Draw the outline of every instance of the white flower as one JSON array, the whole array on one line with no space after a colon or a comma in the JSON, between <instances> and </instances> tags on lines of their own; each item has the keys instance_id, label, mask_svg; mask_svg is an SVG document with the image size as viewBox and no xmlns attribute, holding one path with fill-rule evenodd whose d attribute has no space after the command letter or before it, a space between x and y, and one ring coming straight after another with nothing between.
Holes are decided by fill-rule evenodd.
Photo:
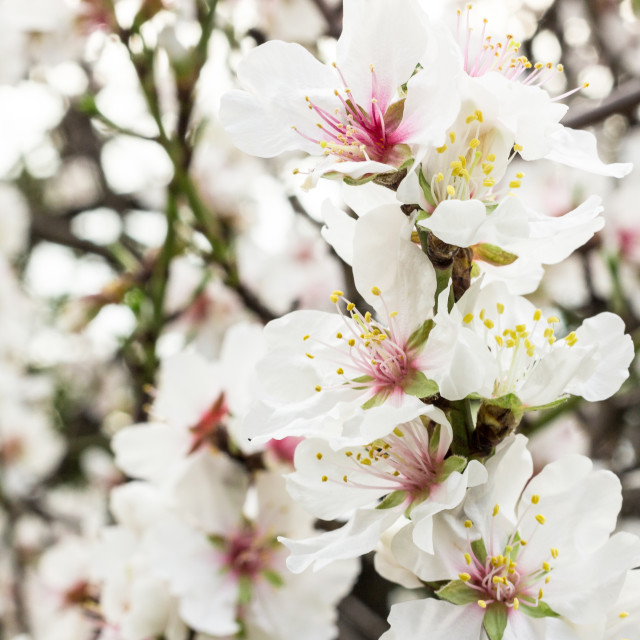
<instances>
[{"instance_id":1,"label":"white flower","mask_svg":"<svg viewBox=\"0 0 640 640\"><path fill-rule=\"evenodd\" d=\"M496 282L481 289L478 282L457 302L456 314L483 339L498 366L491 397L497 398L514 393L525 406L533 407L548 404L567 394L579 395L590 401L604 400L614 394L628 376L628 368L634 356L633 344L630 337L624 333L624 323L617 315L606 312L586 320L579 328L561 339L556 338L554 327L560 322L555 316L546 317L526 299L509 295L504 285Z\"/></svg>"},{"instance_id":2,"label":"white flower","mask_svg":"<svg viewBox=\"0 0 640 640\"><path fill-rule=\"evenodd\" d=\"M408 421L422 413L424 405L418 398L433 395L437 390L432 372L445 375L462 354L455 347L457 338L471 341L475 348L449 398L455 400L479 389L477 382L490 358L482 357L481 345L474 333L459 325L457 332L430 331L436 285L435 272L429 260L411 240L412 223L395 204L374 209L357 221L353 243L353 264L356 286L366 300L377 312L377 320L369 311L363 314L338 290L331 296L339 314L309 311L295 312L272 322L264 329L269 353L257 366L261 384L265 392L264 402L248 414L245 426L247 436L261 439L294 435L316 435L332 440L338 447L354 443L364 444L389 433L395 425Z\"/></svg>"},{"instance_id":3,"label":"white flower","mask_svg":"<svg viewBox=\"0 0 640 640\"><path fill-rule=\"evenodd\" d=\"M348 522L340 529L306 540L281 540L293 553L286 562L291 571L300 572L312 564L319 568L333 560L361 555L373 549L385 531L407 516L416 521L431 518L435 513L456 507L464 497L467 487L481 483L486 477L483 466L477 461L469 462L461 456L446 457L453 438L453 432L443 413L434 407L426 407L423 416L396 427L390 435L366 445L333 451L323 439L307 439L298 446L295 458L296 472L287 476L287 489L294 499L313 515L326 520L348 516ZM426 539L423 544L428 550L430 542ZM423 531L430 526L425 522Z\"/></svg>"},{"instance_id":4,"label":"white flower","mask_svg":"<svg viewBox=\"0 0 640 640\"><path fill-rule=\"evenodd\" d=\"M455 46L447 32L432 25L416 3L406 0L347 0L344 4L343 31L337 45L337 61L333 66L320 63L300 45L271 41L251 51L238 68L239 82L249 91L233 91L222 98L220 118L236 145L246 152L264 157L272 157L288 150L299 149L314 155L327 156L315 173L337 172L354 178L395 170L412 156L410 145L441 143L444 131L458 107L452 51ZM413 75L419 63L424 70Z\"/></svg>"},{"instance_id":5,"label":"white flower","mask_svg":"<svg viewBox=\"0 0 640 640\"><path fill-rule=\"evenodd\" d=\"M227 332L219 362L209 362L194 352L184 352L167 359L161 366L158 392L151 411L153 422L134 425L120 430L112 440L117 465L130 476L161 484L171 483L179 473L188 456L200 449L224 444L227 432L245 450L250 449L236 432L251 397L252 369L255 361L262 353L262 330L256 325L238 324Z\"/></svg>"},{"instance_id":6,"label":"white flower","mask_svg":"<svg viewBox=\"0 0 640 640\"><path fill-rule=\"evenodd\" d=\"M249 477L240 466L221 454L211 455L203 452L190 461L188 469L176 486L175 497L179 510L151 527L145 538L147 557L155 572L166 579L179 601L181 618L194 629L216 636L237 634L242 628L250 631L248 635L273 640L293 640L303 636L321 640L329 640L334 632L335 604L350 588L356 569L355 562L337 563L330 571L312 576L293 576L287 572L284 559L285 551L276 540L278 534L311 532L311 518L296 509L284 491L284 481L279 475L262 472L256 475L255 493L247 493Z\"/></svg>"},{"instance_id":7,"label":"white flower","mask_svg":"<svg viewBox=\"0 0 640 640\"><path fill-rule=\"evenodd\" d=\"M590 460L581 456L568 456L548 466L531 481L532 463L524 437L516 436L503 443L487 464L489 479L486 484L470 489L458 515L440 514L434 518L434 555L426 554L411 544L411 524L400 531L392 541L392 551L402 565L413 570L422 581L450 581L436 592L441 600L418 601L394 606L390 618L392 629L382 638L420 637L420 631L429 627L429 637L434 640L448 638L453 628L461 638L484 637L484 632L493 640L524 638L572 638L571 627L577 624L599 624L618 597L627 570L640 561L640 541L634 535L619 533L610 538L621 503L621 488L618 479L609 471L594 471Z\"/></svg>"}]
</instances>

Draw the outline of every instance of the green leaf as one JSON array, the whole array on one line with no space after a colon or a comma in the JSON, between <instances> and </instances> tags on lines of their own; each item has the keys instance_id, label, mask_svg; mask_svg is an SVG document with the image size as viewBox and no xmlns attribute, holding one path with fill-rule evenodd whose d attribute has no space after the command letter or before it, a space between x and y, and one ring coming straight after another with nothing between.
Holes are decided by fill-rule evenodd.
<instances>
[{"instance_id":1,"label":"green leaf","mask_svg":"<svg viewBox=\"0 0 640 640\"><path fill-rule=\"evenodd\" d=\"M238 580L238 600L241 605L246 605L251 601L252 597L252 582L250 577L246 576L240 576Z\"/></svg>"},{"instance_id":2,"label":"green leaf","mask_svg":"<svg viewBox=\"0 0 640 640\"><path fill-rule=\"evenodd\" d=\"M521 603L519 609L523 611L527 615L534 618L555 617L559 617L559 615L549 607L549 605L542 601L538 601L538 606L531 606Z\"/></svg>"},{"instance_id":3,"label":"green leaf","mask_svg":"<svg viewBox=\"0 0 640 640\"><path fill-rule=\"evenodd\" d=\"M387 509L395 507L403 503L407 496L407 491L398 490L393 492L389 494L377 505L376 509Z\"/></svg>"},{"instance_id":4,"label":"green leaf","mask_svg":"<svg viewBox=\"0 0 640 640\"><path fill-rule=\"evenodd\" d=\"M283 587L285 583L281 575L277 572L271 569L265 569L261 571L261 575L273 586L278 588Z\"/></svg>"},{"instance_id":5,"label":"green leaf","mask_svg":"<svg viewBox=\"0 0 640 640\"><path fill-rule=\"evenodd\" d=\"M478 591L469 587L466 583L461 580L455 580L450 582L435 593L441 599L457 605L465 605L477 602L479 598Z\"/></svg>"},{"instance_id":6,"label":"green leaf","mask_svg":"<svg viewBox=\"0 0 640 640\"><path fill-rule=\"evenodd\" d=\"M422 346L426 342L431 331L434 326L434 321L430 319L426 321L411 334L407 342L407 349L415 349Z\"/></svg>"},{"instance_id":7,"label":"green leaf","mask_svg":"<svg viewBox=\"0 0 640 640\"><path fill-rule=\"evenodd\" d=\"M387 398L388 394L384 393L378 393L361 405L362 410L367 410L375 407L380 406L384 403Z\"/></svg>"},{"instance_id":8,"label":"green leaf","mask_svg":"<svg viewBox=\"0 0 640 640\"><path fill-rule=\"evenodd\" d=\"M485 563L487 555L485 544L482 538L471 542L471 547L474 554L480 563L483 564Z\"/></svg>"},{"instance_id":9,"label":"green leaf","mask_svg":"<svg viewBox=\"0 0 640 640\"><path fill-rule=\"evenodd\" d=\"M419 183L422 190L424 194L426 201L432 206L436 206L435 200L432 193L430 184L427 180L423 172L421 167L418 173Z\"/></svg>"},{"instance_id":10,"label":"green leaf","mask_svg":"<svg viewBox=\"0 0 640 640\"><path fill-rule=\"evenodd\" d=\"M420 398L424 398L433 396L438 393L438 387L437 383L431 380L427 379L423 372L418 371L414 373L410 380L403 385L403 390L408 394Z\"/></svg>"},{"instance_id":11,"label":"green leaf","mask_svg":"<svg viewBox=\"0 0 640 640\"><path fill-rule=\"evenodd\" d=\"M495 245L486 243L482 243L474 246L474 257L495 266L503 266L511 264L518 259L517 255L506 251Z\"/></svg>"},{"instance_id":12,"label":"green leaf","mask_svg":"<svg viewBox=\"0 0 640 640\"><path fill-rule=\"evenodd\" d=\"M507 623L507 606L501 603L494 603L488 607L485 613L483 621L483 625L490 640L502 640Z\"/></svg>"},{"instance_id":13,"label":"green leaf","mask_svg":"<svg viewBox=\"0 0 640 640\"><path fill-rule=\"evenodd\" d=\"M437 478L439 482L443 482L445 480L454 472L461 472L467 467L467 460L465 457L457 455L452 455L444 460L439 470Z\"/></svg>"}]
</instances>

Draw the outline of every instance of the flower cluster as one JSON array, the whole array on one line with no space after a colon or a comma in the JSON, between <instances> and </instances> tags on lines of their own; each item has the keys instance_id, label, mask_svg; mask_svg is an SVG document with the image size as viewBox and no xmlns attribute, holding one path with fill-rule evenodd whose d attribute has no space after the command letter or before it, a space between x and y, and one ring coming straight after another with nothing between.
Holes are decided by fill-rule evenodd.
<instances>
[{"instance_id":1,"label":"flower cluster","mask_svg":"<svg viewBox=\"0 0 640 640\"><path fill-rule=\"evenodd\" d=\"M328 203L324 206L325 237L353 270L355 292L334 291L330 297L336 312L295 311L267 325L265 354L257 366L260 395L242 423L247 442L258 445L272 438L303 437L286 484L293 499L317 518L344 520L342 527L304 539L282 538L291 553L286 563L295 573L376 550L378 572L406 587L427 589L432 597L393 606L386 638L575 638L579 628L590 638L609 638L610 618L640 562L640 541L630 534L612 534L621 503L621 484L611 472L593 469L589 459L579 456L562 457L535 476L526 437L513 434L527 412L561 405L572 396L595 402L613 396L628 377L634 349L621 318L605 311L576 326L557 310L539 308L522 296L537 289L546 265L560 263L604 226L601 202L595 195L564 215L551 217L519 196L526 164L544 159L606 176L623 177L632 167L600 161L592 134L567 128L560 122L568 109L561 101L575 91L552 97L544 86L563 66L529 62L512 36L496 39L470 6L459 12L455 31L419 3L409 0L345 0L343 29L333 64L323 65L300 46L274 42L257 47L238 66L241 87L222 98L221 120L237 146L249 153L267 158L295 149L317 157L304 186L315 186L322 176L343 181L345 200L357 219Z\"/></svg>"}]
</instances>

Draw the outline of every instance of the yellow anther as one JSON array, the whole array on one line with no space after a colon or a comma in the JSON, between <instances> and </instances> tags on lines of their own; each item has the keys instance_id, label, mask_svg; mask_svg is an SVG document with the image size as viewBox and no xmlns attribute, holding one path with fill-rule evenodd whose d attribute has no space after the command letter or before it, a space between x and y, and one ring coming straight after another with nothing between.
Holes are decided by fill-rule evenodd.
<instances>
[{"instance_id":1,"label":"yellow anther","mask_svg":"<svg viewBox=\"0 0 640 640\"><path fill-rule=\"evenodd\" d=\"M455 190L453 186L452 185L448 185L446 189L446 190L449 195L453 197L455 194Z\"/></svg>"},{"instance_id":2,"label":"yellow anther","mask_svg":"<svg viewBox=\"0 0 640 640\"><path fill-rule=\"evenodd\" d=\"M469 553L465 553L464 555L467 565L471 565L472 561L471 555Z\"/></svg>"},{"instance_id":3,"label":"yellow anther","mask_svg":"<svg viewBox=\"0 0 640 640\"><path fill-rule=\"evenodd\" d=\"M446 144L439 147L436 147L436 151L440 154L444 153L447 149L447 145Z\"/></svg>"},{"instance_id":4,"label":"yellow anther","mask_svg":"<svg viewBox=\"0 0 640 640\"><path fill-rule=\"evenodd\" d=\"M369 466L371 465L371 460L368 458L364 458L360 460L360 462L362 465Z\"/></svg>"},{"instance_id":5,"label":"yellow anther","mask_svg":"<svg viewBox=\"0 0 640 640\"><path fill-rule=\"evenodd\" d=\"M486 156L488 157L486 157L489 162L495 162L496 157L495 154L491 153Z\"/></svg>"},{"instance_id":6,"label":"yellow anther","mask_svg":"<svg viewBox=\"0 0 640 640\"><path fill-rule=\"evenodd\" d=\"M475 113L474 115L470 115L465 119L465 123L468 124L476 120Z\"/></svg>"},{"instance_id":7,"label":"yellow anther","mask_svg":"<svg viewBox=\"0 0 640 640\"><path fill-rule=\"evenodd\" d=\"M439 183L443 181L444 180L444 176L440 171L436 176L436 182Z\"/></svg>"},{"instance_id":8,"label":"yellow anther","mask_svg":"<svg viewBox=\"0 0 640 640\"><path fill-rule=\"evenodd\" d=\"M308 359L313 359L316 357L311 354L307 353L305 353L306 357L310 358Z\"/></svg>"},{"instance_id":9,"label":"yellow anther","mask_svg":"<svg viewBox=\"0 0 640 640\"><path fill-rule=\"evenodd\" d=\"M371 321L371 313L367 311L364 318L365 322L368 323ZM373 294L376 295L380 295L378 294Z\"/></svg>"},{"instance_id":10,"label":"yellow anther","mask_svg":"<svg viewBox=\"0 0 640 640\"><path fill-rule=\"evenodd\" d=\"M381 294L381 293L380 289L376 286L375 286L371 288L371 293L376 296L380 296Z\"/></svg>"},{"instance_id":11,"label":"yellow anther","mask_svg":"<svg viewBox=\"0 0 640 640\"><path fill-rule=\"evenodd\" d=\"M516 342L512 339L508 339L506 342L506 346L507 348L511 348L515 347Z\"/></svg>"},{"instance_id":12,"label":"yellow anther","mask_svg":"<svg viewBox=\"0 0 640 640\"><path fill-rule=\"evenodd\" d=\"M513 147L516 152L520 152L523 150L523 146L519 144L514 144Z\"/></svg>"},{"instance_id":13,"label":"yellow anther","mask_svg":"<svg viewBox=\"0 0 640 640\"><path fill-rule=\"evenodd\" d=\"M479 314L480 319L483 320L485 319L485 309L481 309L481 310Z\"/></svg>"},{"instance_id":14,"label":"yellow anther","mask_svg":"<svg viewBox=\"0 0 640 640\"><path fill-rule=\"evenodd\" d=\"M556 67L557 71L559 72L563 72L564 70L564 66L562 64L558 64Z\"/></svg>"},{"instance_id":15,"label":"yellow anther","mask_svg":"<svg viewBox=\"0 0 640 640\"><path fill-rule=\"evenodd\" d=\"M543 562L542 565L543 570L546 572L550 571L551 568L549 563L547 562Z\"/></svg>"},{"instance_id":16,"label":"yellow anther","mask_svg":"<svg viewBox=\"0 0 640 640\"><path fill-rule=\"evenodd\" d=\"M547 318L547 322L548 324L552 324L559 323L560 321L558 317L554 316L551 316Z\"/></svg>"},{"instance_id":17,"label":"yellow anther","mask_svg":"<svg viewBox=\"0 0 640 640\"><path fill-rule=\"evenodd\" d=\"M481 123L483 122L483 114L481 110L476 110L474 114L477 121Z\"/></svg>"},{"instance_id":18,"label":"yellow anther","mask_svg":"<svg viewBox=\"0 0 640 640\"><path fill-rule=\"evenodd\" d=\"M483 600L478 600L477 603L481 608L485 609L487 606L486 602Z\"/></svg>"},{"instance_id":19,"label":"yellow anther","mask_svg":"<svg viewBox=\"0 0 640 640\"><path fill-rule=\"evenodd\" d=\"M493 170L494 169L494 165L490 163L483 163L482 166L483 173L488 176Z\"/></svg>"},{"instance_id":20,"label":"yellow anther","mask_svg":"<svg viewBox=\"0 0 640 640\"><path fill-rule=\"evenodd\" d=\"M344 292L340 290L334 290L331 294L339 297L342 297L344 294Z\"/></svg>"},{"instance_id":21,"label":"yellow anther","mask_svg":"<svg viewBox=\"0 0 640 640\"><path fill-rule=\"evenodd\" d=\"M623 619L629 616L629 613L625 611L621 611L618 615L619 618L622 619Z\"/></svg>"},{"instance_id":22,"label":"yellow anther","mask_svg":"<svg viewBox=\"0 0 640 640\"><path fill-rule=\"evenodd\" d=\"M298 175L300 172L300 170L296 168L292 170L293 175Z\"/></svg>"},{"instance_id":23,"label":"yellow anther","mask_svg":"<svg viewBox=\"0 0 640 640\"><path fill-rule=\"evenodd\" d=\"M494 517L498 515L499 511L499 506L500 505L496 504L493 509L492 516Z\"/></svg>"},{"instance_id":24,"label":"yellow anther","mask_svg":"<svg viewBox=\"0 0 640 640\"><path fill-rule=\"evenodd\" d=\"M323 389L322 388L320 385L316 385L315 387L315 391L318 392L319 392Z\"/></svg>"},{"instance_id":25,"label":"yellow anther","mask_svg":"<svg viewBox=\"0 0 640 640\"><path fill-rule=\"evenodd\" d=\"M521 182L516 180L514 181L509 182L509 188L514 189L520 188L521 186Z\"/></svg>"},{"instance_id":26,"label":"yellow anther","mask_svg":"<svg viewBox=\"0 0 640 640\"><path fill-rule=\"evenodd\" d=\"M484 326L488 329L492 329L494 328L494 324L492 320L488 319L487 318L484 322Z\"/></svg>"},{"instance_id":27,"label":"yellow anther","mask_svg":"<svg viewBox=\"0 0 640 640\"><path fill-rule=\"evenodd\" d=\"M398 427L393 428L393 432L396 436L401 437L405 436L404 435L403 431Z\"/></svg>"},{"instance_id":28,"label":"yellow anther","mask_svg":"<svg viewBox=\"0 0 640 640\"><path fill-rule=\"evenodd\" d=\"M449 137L452 144L455 143L456 137L456 135L454 131L452 131L449 133Z\"/></svg>"},{"instance_id":29,"label":"yellow anther","mask_svg":"<svg viewBox=\"0 0 640 640\"><path fill-rule=\"evenodd\" d=\"M345 475L343 477L343 482L347 483L348 481L348 477L349 476Z\"/></svg>"},{"instance_id":30,"label":"yellow anther","mask_svg":"<svg viewBox=\"0 0 640 640\"><path fill-rule=\"evenodd\" d=\"M524 174L525 175L523 172L519 172L516 174L516 178L520 179L524 178Z\"/></svg>"},{"instance_id":31,"label":"yellow anther","mask_svg":"<svg viewBox=\"0 0 640 640\"><path fill-rule=\"evenodd\" d=\"M464 524L465 528L471 528L473 525L471 520L465 520Z\"/></svg>"},{"instance_id":32,"label":"yellow anther","mask_svg":"<svg viewBox=\"0 0 640 640\"><path fill-rule=\"evenodd\" d=\"M551 548L551 554L554 559L557 559L559 555L559 550L556 548Z\"/></svg>"},{"instance_id":33,"label":"yellow anther","mask_svg":"<svg viewBox=\"0 0 640 640\"><path fill-rule=\"evenodd\" d=\"M515 331L518 333L522 333L526 331L526 325L524 324L519 324L515 326Z\"/></svg>"},{"instance_id":34,"label":"yellow anther","mask_svg":"<svg viewBox=\"0 0 640 640\"><path fill-rule=\"evenodd\" d=\"M350 457L353 456L353 452L349 450L350 451L346 451L345 454L346 457Z\"/></svg>"},{"instance_id":35,"label":"yellow anther","mask_svg":"<svg viewBox=\"0 0 640 640\"><path fill-rule=\"evenodd\" d=\"M322 482L326 482L328 481L328 477L325 475L323 475L321 479L322 479Z\"/></svg>"},{"instance_id":36,"label":"yellow anther","mask_svg":"<svg viewBox=\"0 0 640 640\"><path fill-rule=\"evenodd\" d=\"M495 335L494 337L496 342L499 347L502 347L504 344L503 338L501 336Z\"/></svg>"},{"instance_id":37,"label":"yellow anther","mask_svg":"<svg viewBox=\"0 0 640 640\"><path fill-rule=\"evenodd\" d=\"M514 597L513 600L513 608L514 610L518 610L519 606L519 601L517 597Z\"/></svg>"},{"instance_id":38,"label":"yellow anther","mask_svg":"<svg viewBox=\"0 0 640 640\"><path fill-rule=\"evenodd\" d=\"M393 311L389 313L389 317L392 318L396 317L398 315L398 311ZM381 339L385 339L387 337L383 335L382 337L381 335Z\"/></svg>"},{"instance_id":39,"label":"yellow anther","mask_svg":"<svg viewBox=\"0 0 640 640\"><path fill-rule=\"evenodd\" d=\"M545 579L545 584L548 584L550 582L551 578L551 576L547 576Z\"/></svg>"},{"instance_id":40,"label":"yellow anther","mask_svg":"<svg viewBox=\"0 0 640 640\"><path fill-rule=\"evenodd\" d=\"M303 337L303 341L305 341L309 339L310 337L310 335L306 335L304 336Z\"/></svg>"},{"instance_id":41,"label":"yellow anther","mask_svg":"<svg viewBox=\"0 0 640 640\"><path fill-rule=\"evenodd\" d=\"M540 309L536 309L533 315L533 320L537 322L538 321L540 320L542 316L542 312Z\"/></svg>"},{"instance_id":42,"label":"yellow anther","mask_svg":"<svg viewBox=\"0 0 640 640\"><path fill-rule=\"evenodd\" d=\"M578 340L578 339L575 332L572 332L566 336L564 340L569 346L573 346Z\"/></svg>"},{"instance_id":43,"label":"yellow anther","mask_svg":"<svg viewBox=\"0 0 640 640\"><path fill-rule=\"evenodd\" d=\"M355 339L352 338L348 340L349 347L350 345L352 348L355 344Z\"/></svg>"},{"instance_id":44,"label":"yellow anther","mask_svg":"<svg viewBox=\"0 0 640 640\"><path fill-rule=\"evenodd\" d=\"M348 311L352 311L355 307L355 303L351 302L349 303L348 303L346 308L347 308Z\"/></svg>"},{"instance_id":45,"label":"yellow anther","mask_svg":"<svg viewBox=\"0 0 640 640\"><path fill-rule=\"evenodd\" d=\"M540 497L538 494L534 494L531 498L531 503L534 504L534 505L539 503Z\"/></svg>"},{"instance_id":46,"label":"yellow anther","mask_svg":"<svg viewBox=\"0 0 640 640\"><path fill-rule=\"evenodd\" d=\"M528 544L527 540L523 539L522 539L519 541L521 546L526 546Z\"/></svg>"},{"instance_id":47,"label":"yellow anther","mask_svg":"<svg viewBox=\"0 0 640 640\"><path fill-rule=\"evenodd\" d=\"M459 573L458 576L461 581L465 582L469 581L471 577L470 574L466 573L462 572L464 573Z\"/></svg>"},{"instance_id":48,"label":"yellow anther","mask_svg":"<svg viewBox=\"0 0 640 640\"><path fill-rule=\"evenodd\" d=\"M463 322L467 324L471 323L472 322L474 317L472 313L468 312L463 318Z\"/></svg>"},{"instance_id":49,"label":"yellow anther","mask_svg":"<svg viewBox=\"0 0 640 640\"><path fill-rule=\"evenodd\" d=\"M505 308L503 304L501 303L497 303L496 306L498 314L503 314Z\"/></svg>"},{"instance_id":50,"label":"yellow anther","mask_svg":"<svg viewBox=\"0 0 640 640\"><path fill-rule=\"evenodd\" d=\"M544 595L543 589L541 588L540 587L538 595L538 599L542 599Z\"/></svg>"},{"instance_id":51,"label":"yellow anther","mask_svg":"<svg viewBox=\"0 0 640 640\"><path fill-rule=\"evenodd\" d=\"M556 340L556 338L555 337L551 337L547 339L549 340L548 341L549 345L553 345Z\"/></svg>"},{"instance_id":52,"label":"yellow anther","mask_svg":"<svg viewBox=\"0 0 640 640\"><path fill-rule=\"evenodd\" d=\"M344 370L342 368L338 368L337 370L336 368L336 372L338 375L342 375L344 374Z\"/></svg>"},{"instance_id":53,"label":"yellow anther","mask_svg":"<svg viewBox=\"0 0 640 640\"><path fill-rule=\"evenodd\" d=\"M321 460L323 456L324 455L320 452L319 451L316 455L316 458L319 460Z\"/></svg>"},{"instance_id":54,"label":"yellow anther","mask_svg":"<svg viewBox=\"0 0 640 640\"><path fill-rule=\"evenodd\" d=\"M546 521L545 517L541 514L537 514L535 517L535 518L539 524L544 525Z\"/></svg>"},{"instance_id":55,"label":"yellow anther","mask_svg":"<svg viewBox=\"0 0 640 640\"><path fill-rule=\"evenodd\" d=\"M337 303L339 299L338 296L332 295L330 297L330 301L335 304L336 303Z\"/></svg>"},{"instance_id":56,"label":"yellow anther","mask_svg":"<svg viewBox=\"0 0 640 640\"><path fill-rule=\"evenodd\" d=\"M484 187L490 188L494 186L496 182L494 178L488 177L490 178L485 178L482 183Z\"/></svg>"},{"instance_id":57,"label":"yellow anther","mask_svg":"<svg viewBox=\"0 0 640 640\"><path fill-rule=\"evenodd\" d=\"M545 338L549 338L553 336L554 333L552 328L546 328L543 333L543 334Z\"/></svg>"},{"instance_id":58,"label":"yellow anther","mask_svg":"<svg viewBox=\"0 0 640 640\"><path fill-rule=\"evenodd\" d=\"M336 334L336 338L341 339L343 338L343 334L341 332L337 332Z\"/></svg>"},{"instance_id":59,"label":"yellow anther","mask_svg":"<svg viewBox=\"0 0 640 640\"><path fill-rule=\"evenodd\" d=\"M477 148L480 144L480 140L476 138L474 138L470 141L469 146L472 150L473 149Z\"/></svg>"}]
</instances>

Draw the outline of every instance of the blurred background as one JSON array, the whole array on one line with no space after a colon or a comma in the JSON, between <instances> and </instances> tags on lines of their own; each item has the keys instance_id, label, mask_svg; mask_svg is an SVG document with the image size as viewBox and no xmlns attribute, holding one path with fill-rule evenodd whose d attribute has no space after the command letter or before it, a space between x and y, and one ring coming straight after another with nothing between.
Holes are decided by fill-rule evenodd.
<instances>
[{"instance_id":1,"label":"blurred background","mask_svg":"<svg viewBox=\"0 0 640 640\"><path fill-rule=\"evenodd\" d=\"M47 609L40 594L57 589L47 553L72 539L72 557L85 563L89 541L109 521L108 491L125 479L113 463L108 441L120 428L146 419L160 361L189 345L213 360L219 357L226 330L243 319L262 324L295 308L329 308L328 293L342 287L356 300L349 271L321 238L320 204L328 197L341 207L340 184L326 180L307 193L292 170L302 162L292 154L267 162L235 151L216 119L221 95L234 86L234 69L246 51L270 39L296 40L325 62L331 60L341 28L341 1L331 0L0 0L0 537L0 639L71 640L94 637L78 621L96 615L97 587ZM528 166L523 196L549 215L563 215L592 193L603 196L607 223L604 231L563 264L548 268L535 303L558 310L568 328L605 309L621 314L637 346L640 341L640 8L638 0L483 0L474 4L495 35L514 34L531 60L565 65L545 88L557 95L588 81L589 86L571 97L565 124L595 132L603 160L636 162L637 169L619 182L541 163ZM575 398L558 408L526 419L525 426L538 467L566 452L584 453L621 476L625 495L621 528L640 533L640 373L635 362L630 380L612 400L588 405ZM385 630L388 604L404 595L386 584L365 560L360 581L341 609L341 639L375 639ZM453 13L457 4L431 0Z\"/></svg>"}]
</instances>

